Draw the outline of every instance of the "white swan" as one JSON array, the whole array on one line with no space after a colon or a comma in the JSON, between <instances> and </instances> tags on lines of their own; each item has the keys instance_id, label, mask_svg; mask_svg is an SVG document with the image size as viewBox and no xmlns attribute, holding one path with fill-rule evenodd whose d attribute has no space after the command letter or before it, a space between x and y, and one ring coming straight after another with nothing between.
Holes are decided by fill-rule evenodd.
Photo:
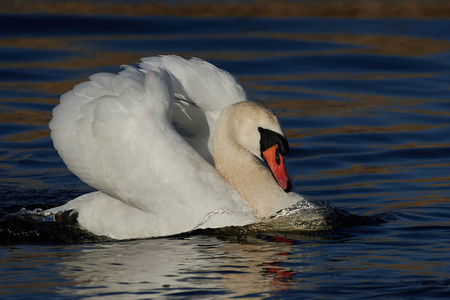
<instances>
[{"instance_id":1,"label":"white swan","mask_svg":"<svg viewBox=\"0 0 450 300\"><path fill-rule=\"evenodd\" d=\"M121 239L163 236L185 232L199 228L211 228L256 222L304 199L300 195L290 192L292 182L285 169L284 157L289 151L288 143L275 116L262 106L249 101L241 85L228 73L202 60L194 58L187 60L175 56L143 58L139 68L123 66L124 70L118 74L102 73L91 76L89 81L79 84L61 97L60 104L54 109L50 127L54 146L70 170L82 180L99 191L80 196L64 205L47 211L54 214L71 210L77 213L77 220L81 227L95 234ZM259 162L265 160L272 173Z\"/></svg>"}]
</instances>

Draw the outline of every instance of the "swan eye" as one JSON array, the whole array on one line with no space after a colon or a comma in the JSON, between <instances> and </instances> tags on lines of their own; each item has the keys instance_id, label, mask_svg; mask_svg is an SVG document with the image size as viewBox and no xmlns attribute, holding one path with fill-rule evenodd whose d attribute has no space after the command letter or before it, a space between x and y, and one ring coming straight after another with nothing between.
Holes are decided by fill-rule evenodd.
<instances>
[{"instance_id":1,"label":"swan eye","mask_svg":"<svg viewBox=\"0 0 450 300\"><path fill-rule=\"evenodd\" d=\"M279 154L277 155L287 156L289 153L289 145L287 141L286 137L283 136L277 133L270 130L259 127L258 130L260 134L260 148L261 152L263 152L273 146L278 145L277 150Z\"/></svg>"},{"instance_id":2,"label":"swan eye","mask_svg":"<svg viewBox=\"0 0 450 300\"><path fill-rule=\"evenodd\" d=\"M277 146L275 154L276 158L276 162L279 166L280 164L280 155L278 147Z\"/></svg>"}]
</instances>

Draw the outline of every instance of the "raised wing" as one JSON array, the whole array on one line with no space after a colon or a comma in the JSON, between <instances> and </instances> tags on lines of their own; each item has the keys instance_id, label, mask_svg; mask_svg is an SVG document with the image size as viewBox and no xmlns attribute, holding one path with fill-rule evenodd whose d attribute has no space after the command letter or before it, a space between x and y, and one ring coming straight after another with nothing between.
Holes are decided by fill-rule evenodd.
<instances>
[{"instance_id":1,"label":"raised wing","mask_svg":"<svg viewBox=\"0 0 450 300\"><path fill-rule=\"evenodd\" d=\"M215 123L221 111L226 107L234 103L247 100L247 96L244 90L235 77L223 70L216 67L208 62L195 58L188 60L182 59L181 57L169 55L170 56L163 56L143 58L140 67L145 70L151 70L156 67L159 67L169 71L173 81L176 100L173 108L172 121L180 134L209 162L213 165L212 150L212 135Z\"/></svg>"},{"instance_id":2,"label":"raised wing","mask_svg":"<svg viewBox=\"0 0 450 300\"><path fill-rule=\"evenodd\" d=\"M169 84L171 80L167 72L153 72L146 75L134 67L126 67L120 74L99 73L90 77L90 81L76 85L73 89L62 96L60 103L53 111L53 118L50 123L51 135L56 149L70 170L81 179L91 186L103 191L111 193L107 187L111 184L109 175L115 172L112 161L118 162L122 158L126 157L131 150L141 144L138 140L144 138L140 132L146 126L154 127L152 123L160 123L160 127L167 127L173 99L173 87ZM137 140L137 144L133 143L133 139Z\"/></svg>"},{"instance_id":3,"label":"raised wing","mask_svg":"<svg viewBox=\"0 0 450 300\"><path fill-rule=\"evenodd\" d=\"M185 137L191 132L200 132L194 127L209 124L200 135L207 141L214 121L213 113L219 113L213 110L202 113L202 108L220 109L227 101L218 101L222 104L205 104L206 100L196 101L190 100L195 90L187 92L187 86L178 83L189 79L181 76L179 81L171 70L167 71L164 66L154 66L148 65L145 70L127 66L118 74L101 73L91 76L89 81L78 85L61 97L61 104L55 108L50 126L55 147L71 171L86 183L111 197L108 201L120 201L136 209L136 213L147 212L154 214L155 220L176 219L189 214L191 224L181 223L167 223L183 227L196 226L211 212L223 209L231 211L250 211L249 207L215 170L191 145L201 144L194 134L190 146L180 135L172 124L171 116L175 119L174 123ZM90 219L99 218L102 212L96 211ZM188 120L193 121L187 127ZM178 100L173 99L176 93Z\"/></svg>"}]
</instances>

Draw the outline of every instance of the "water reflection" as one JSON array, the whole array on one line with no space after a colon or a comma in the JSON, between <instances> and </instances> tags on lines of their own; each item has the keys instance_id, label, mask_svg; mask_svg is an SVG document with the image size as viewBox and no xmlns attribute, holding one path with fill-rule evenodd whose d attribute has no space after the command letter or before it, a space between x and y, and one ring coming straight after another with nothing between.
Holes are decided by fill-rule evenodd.
<instances>
[{"instance_id":1,"label":"water reflection","mask_svg":"<svg viewBox=\"0 0 450 300\"><path fill-rule=\"evenodd\" d=\"M226 240L222 237L200 235L171 238L46 247L23 246L3 248L0 254L0 287L5 295L33 295L42 297L55 296L54 292L73 298L96 297L133 298L167 297L194 298L268 297L285 298L291 295L309 297L319 296L334 298L336 291L349 295L358 290L363 290L379 296L406 296L413 292L415 296L444 296L448 291L449 277L444 262L448 260L449 246L448 240L437 243L442 234L449 231L449 226L437 225L432 232L429 226L404 227L401 221L386 228L369 226L307 235L302 234L246 236L246 240Z\"/></svg>"},{"instance_id":2,"label":"water reflection","mask_svg":"<svg viewBox=\"0 0 450 300\"><path fill-rule=\"evenodd\" d=\"M85 248L73 257L62 262L64 268L60 274L65 278L69 278L76 283L72 288L60 290L64 294L87 295L100 295L106 293L110 295L125 295L133 294L133 297L147 297L154 293L165 296L210 295L232 294L234 296L254 295L267 296L274 291L289 289L289 284L296 272L282 264L289 260L293 247L293 240L279 237L268 237L263 240L252 237L245 243L230 243L216 238L204 236L194 236L185 238L142 240L117 243L108 243Z\"/></svg>"},{"instance_id":3,"label":"water reflection","mask_svg":"<svg viewBox=\"0 0 450 300\"><path fill-rule=\"evenodd\" d=\"M73 258L75 250L70 247L64 246L60 246L42 249L38 247L27 246L17 247L0 247L0 295L6 295L7 298L9 294L20 295L25 299L34 298L43 298L50 297L55 289L65 285L71 285L71 278L60 278L59 273L64 267L56 265L60 261L64 261Z\"/></svg>"}]
</instances>

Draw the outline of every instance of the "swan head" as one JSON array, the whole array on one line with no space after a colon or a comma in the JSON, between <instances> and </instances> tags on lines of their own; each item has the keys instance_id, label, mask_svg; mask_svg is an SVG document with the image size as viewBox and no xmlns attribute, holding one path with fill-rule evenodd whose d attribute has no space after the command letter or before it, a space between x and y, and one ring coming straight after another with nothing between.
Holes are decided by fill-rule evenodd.
<instances>
[{"instance_id":1,"label":"swan head","mask_svg":"<svg viewBox=\"0 0 450 300\"><path fill-rule=\"evenodd\" d=\"M289 145L287 140L285 136L271 130L260 127L257 127L261 137L260 144L261 156L269 168L272 174L280 186L285 192L289 192L293 186L291 177L287 171L286 163L284 159L289 153Z\"/></svg>"},{"instance_id":2,"label":"swan head","mask_svg":"<svg viewBox=\"0 0 450 300\"><path fill-rule=\"evenodd\" d=\"M266 163L277 183L285 192L289 192L293 186L293 182L286 168L285 158L289 153L289 145L287 140L276 117L271 111L259 104L252 102L245 101L236 103L227 107L222 113L228 124L227 133L235 143L244 148L253 155Z\"/></svg>"}]
</instances>

